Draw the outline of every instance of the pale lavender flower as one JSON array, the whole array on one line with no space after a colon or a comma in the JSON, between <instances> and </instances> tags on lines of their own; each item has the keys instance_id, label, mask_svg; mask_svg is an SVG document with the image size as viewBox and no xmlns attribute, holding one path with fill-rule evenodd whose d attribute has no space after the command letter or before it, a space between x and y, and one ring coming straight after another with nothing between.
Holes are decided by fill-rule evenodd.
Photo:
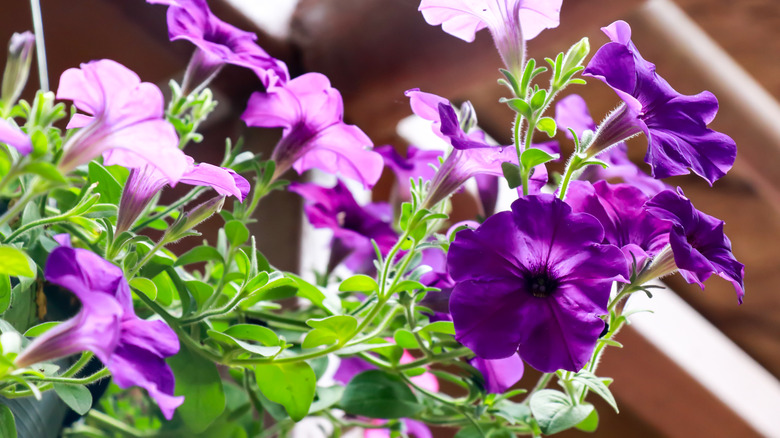
<instances>
[{"instance_id":1,"label":"pale lavender flower","mask_svg":"<svg viewBox=\"0 0 780 438\"><path fill-rule=\"evenodd\" d=\"M283 136L270 157L276 164L275 179L292 167L299 173L314 168L359 181L368 189L380 178L383 166L382 157L370 149L373 145L367 135L357 127L343 122L343 103L340 93L332 87L326 76L318 73L306 73L281 86L270 88L266 94L257 92L252 95L242 118L248 126L263 127L283 127Z\"/></svg>"},{"instance_id":2,"label":"pale lavender flower","mask_svg":"<svg viewBox=\"0 0 780 438\"><path fill-rule=\"evenodd\" d=\"M450 299L450 309L458 340L483 359L502 359L519 352L521 358L537 370L551 372L558 370L579 371L588 361L605 324L600 316L607 314L607 305L613 281L628 281L628 267L623 253L615 246L602 244L605 230L592 215L572 212L568 204L550 195L532 195L518 199L512 205L512 210L495 214L486 220L477 230L460 230L449 249L448 270L456 284Z\"/></svg>"},{"instance_id":3,"label":"pale lavender flower","mask_svg":"<svg viewBox=\"0 0 780 438\"><path fill-rule=\"evenodd\" d=\"M4 143L14 148L22 155L26 155L32 152L32 143L30 137L21 130L21 129L4 119L0 118L0 143Z\"/></svg>"},{"instance_id":4,"label":"pale lavender flower","mask_svg":"<svg viewBox=\"0 0 780 438\"><path fill-rule=\"evenodd\" d=\"M422 0L419 9L427 23L433 25L441 25L444 31L465 41L472 42L477 31L488 28L491 33L497 48L508 70L514 73L522 72L525 52L525 41L532 39L545 29L558 27L562 0Z\"/></svg>"},{"instance_id":5,"label":"pale lavender flower","mask_svg":"<svg viewBox=\"0 0 780 438\"><path fill-rule=\"evenodd\" d=\"M172 418L174 411L184 400L183 396L174 396L175 378L165 359L176 354L179 350L178 338L172 329L162 321L148 321L140 319L135 315L129 286L121 269L88 250L61 246L52 251L48 258L44 274L48 281L72 291L83 304L77 316L49 330L34 340L16 359L16 366L25 367L42 361L51 360L86 350L92 351L110 370L116 384L122 388L137 386L144 388L157 403L166 418Z\"/></svg>"},{"instance_id":6,"label":"pale lavender flower","mask_svg":"<svg viewBox=\"0 0 780 438\"><path fill-rule=\"evenodd\" d=\"M63 156L58 166L65 174L102 154L106 165L119 165L129 168L140 168L148 164L154 166L174 185L187 169L188 164L184 154L178 147L178 139L174 127L164 119L162 92L153 84L141 81L136 74L122 65L112 60L100 60L82 64L80 69L67 69L61 76L57 95L57 99L72 100L75 106L89 115L77 114L69 121L68 128L81 128L63 145Z\"/></svg>"},{"instance_id":7,"label":"pale lavender flower","mask_svg":"<svg viewBox=\"0 0 780 438\"><path fill-rule=\"evenodd\" d=\"M117 234L130 229L134 223L147 206L152 198L164 188L169 183L164 175L156 168L149 164L139 169L132 169L125 185L119 205L116 232ZM241 203L245 199L250 190L249 182L232 170L205 163L194 165L192 157L186 157L190 166L178 182L190 185L211 187L222 196L235 196Z\"/></svg>"}]
</instances>

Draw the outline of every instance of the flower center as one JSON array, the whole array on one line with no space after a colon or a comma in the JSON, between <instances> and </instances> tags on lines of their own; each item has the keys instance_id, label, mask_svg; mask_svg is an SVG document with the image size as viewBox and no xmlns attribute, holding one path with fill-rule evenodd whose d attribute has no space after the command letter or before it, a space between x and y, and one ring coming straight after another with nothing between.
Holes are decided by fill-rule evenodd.
<instances>
[{"instance_id":1,"label":"flower center","mask_svg":"<svg viewBox=\"0 0 780 438\"><path fill-rule=\"evenodd\" d=\"M559 283L557 279L551 277L546 271L542 273L537 273L531 274L526 277L526 283L527 289L534 297L541 298L545 298L550 296L557 290Z\"/></svg>"}]
</instances>

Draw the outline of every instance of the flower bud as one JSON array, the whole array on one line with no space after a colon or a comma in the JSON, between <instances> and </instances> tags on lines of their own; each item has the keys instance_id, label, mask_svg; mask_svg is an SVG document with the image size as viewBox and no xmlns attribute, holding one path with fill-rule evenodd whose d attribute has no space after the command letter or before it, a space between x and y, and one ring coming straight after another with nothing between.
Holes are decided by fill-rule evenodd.
<instances>
[{"instance_id":1,"label":"flower bud","mask_svg":"<svg viewBox=\"0 0 780 438\"><path fill-rule=\"evenodd\" d=\"M564 74L581 65L582 61L586 58L590 50L589 39L585 37L570 47L565 56L562 71Z\"/></svg>"},{"instance_id":2,"label":"flower bud","mask_svg":"<svg viewBox=\"0 0 780 438\"><path fill-rule=\"evenodd\" d=\"M217 196L199 205L186 214L181 216L173 224L166 235L167 241L174 241L184 237L186 233L216 213L220 212L223 206L225 200L225 196Z\"/></svg>"},{"instance_id":3,"label":"flower bud","mask_svg":"<svg viewBox=\"0 0 780 438\"><path fill-rule=\"evenodd\" d=\"M8 56L2 82L1 99L0 101L4 109L9 108L15 103L27 82L31 65L32 53L35 42L35 37L31 32L27 31L22 33L14 33L9 42Z\"/></svg>"}]
</instances>

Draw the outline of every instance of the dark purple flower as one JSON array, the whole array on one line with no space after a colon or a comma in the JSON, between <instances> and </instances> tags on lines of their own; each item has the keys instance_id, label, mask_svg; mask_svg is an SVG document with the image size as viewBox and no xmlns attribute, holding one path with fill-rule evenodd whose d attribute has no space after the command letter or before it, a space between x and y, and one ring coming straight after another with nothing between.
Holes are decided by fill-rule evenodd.
<instances>
[{"instance_id":1,"label":"dark purple flower","mask_svg":"<svg viewBox=\"0 0 780 438\"><path fill-rule=\"evenodd\" d=\"M444 31L465 41L470 42L474 40L476 32L487 27L491 33L497 48L507 68L514 73L522 71L525 48L524 42L537 36L542 30L557 27L559 23L559 17L562 0L422 0L419 7L427 23L433 25L441 25Z\"/></svg>"},{"instance_id":2,"label":"dark purple flower","mask_svg":"<svg viewBox=\"0 0 780 438\"><path fill-rule=\"evenodd\" d=\"M698 211L679 189L677 193L671 190L663 191L651 199L646 205L648 212L659 219L670 222L672 226L669 236L669 240L675 263L680 273L688 283L695 283L704 288L703 282L714 273L733 284L741 305L744 295L744 265L736 260L732 252L731 242L723 232L724 221Z\"/></svg>"},{"instance_id":3,"label":"dark purple flower","mask_svg":"<svg viewBox=\"0 0 780 438\"><path fill-rule=\"evenodd\" d=\"M158 404L166 418L172 418L174 411L184 400L183 396L173 396L175 382L173 373L164 359L179 352L179 341L172 329L162 321L146 321L135 316L130 289L121 269L88 250L60 246L50 253L44 274L48 281L72 291L83 304L77 316L49 330L34 340L16 359L17 366L29 366L36 363L61 357L85 350L91 350L110 370L116 384L122 388L137 386L143 387Z\"/></svg>"},{"instance_id":4,"label":"dark purple flower","mask_svg":"<svg viewBox=\"0 0 780 438\"><path fill-rule=\"evenodd\" d=\"M197 49L188 67L184 82L184 89L195 88L204 83L214 76L224 64L231 64L247 68L255 72L267 88L283 84L289 80L289 74L285 64L267 54L256 42L257 37L254 33L241 30L221 20L211 12L205 0L147 0L148 3L168 5L167 18L170 41L182 39L190 41Z\"/></svg>"},{"instance_id":5,"label":"dark purple flower","mask_svg":"<svg viewBox=\"0 0 780 438\"><path fill-rule=\"evenodd\" d=\"M495 214L486 220L478 229L459 231L449 250L448 271L456 283L450 301L450 310L456 330L456 338L485 360L507 358L516 352L533 367L545 373L560 369L578 371L586 364L605 325L599 316L607 313L607 305L613 280L626 281L628 270L624 255L616 246L601 244L605 231L592 215L572 212L568 204L550 195L532 195L518 199L512 205L512 210Z\"/></svg>"},{"instance_id":6,"label":"dark purple flower","mask_svg":"<svg viewBox=\"0 0 780 438\"><path fill-rule=\"evenodd\" d=\"M163 96L158 87L150 83L142 82L136 74L122 65L112 60L99 60L80 65L80 69L72 68L65 71L61 76L57 95L57 99L72 100L76 107L90 115L76 114L70 121L67 128L81 128L63 145L63 156L58 166L65 174L102 154L106 165L120 165L127 168L140 168L148 164L154 166L174 185L187 169L188 164L184 154L178 147L178 139L174 127L164 119Z\"/></svg>"},{"instance_id":7,"label":"dark purple flower","mask_svg":"<svg viewBox=\"0 0 780 438\"><path fill-rule=\"evenodd\" d=\"M306 200L304 209L311 224L318 228L328 228L332 230L334 239L331 268L342 261L355 272L370 272L375 255L371 240L375 241L383 254L387 253L397 241L397 235L390 224L390 206L382 203L360 206L355 200L348 188L339 181L333 188L326 188L310 183L294 183L290 185L289 190L299 194Z\"/></svg>"},{"instance_id":8,"label":"dark purple flower","mask_svg":"<svg viewBox=\"0 0 780 438\"><path fill-rule=\"evenodd\" d=\"M475 357L468 362L477 369L483 375L485 386L485 390L489 393L495 393L499 394L505 392L521 379L524 373L524 365L522 360L519 355L513 354L506 358L491 360Z\"/></svg>"},{"instance_id":9,"label":"dark purple flower","mask_svg":"<svg viewBox=\"0 0 780 438\"><path fill-rule=\"evenodd\" d=\"M326 76L318 73L306 73L281 86L269 89L267 93L255 93L251 96L247 109L242 116L247 125L258 127L283 127L283 137L276 146L271 157L276 164L275 178L280 176L292 166L299 173L315 168L361 182L366 188L370 188L380 177L383 166L382 156L371 150L372 142L358 127L343 122L343 103L340 93L331 86Z\"/></svg>"},{"instance_id":10,"label":"dark purple flower","mask_svg":"<svg viewBox=\"0 0 780 438\"><path fill-rule=\"evenodd\" d=\"M4 143L15 148L21 155L26 155L33 151L32 145L30 137L21 130L21 129L4 119L0 118L0 143Z\"/></svg>"},{"instance_id":11,"label":"dark purple flower","mask_svg":"<svg viewBox=\"0 0 780 438\"><path fill-rule=\"evenodd\" d=\"M627 153L627 146L623 141L610 147L605 151L599 154L598 158L607 163L609 167L605 169L598 165L588 166L579 178L593 182L618 178L638 188L650 197L661 191L670 188L667 184L650 176L644 172L629 159ZM574 138L568 128L575 131L580 138L586 130L595 131L596 126L592 119L584 99L580 95L572 94L560 100L555 106L555 116L558 126L562 128L569 139Z\"/></svg>"},{"instance_id":12,"label":"dark purple flower","mask_svg":"<svg viewBox=\"0 0 780 438\"><path fill-rule=\"evenodd\" d=\"M152 166L147 165L139 169L132 169L123 191L119 206L116 232L120 233L129 229L147 206L150 200L168 184L164 175ZM189 164L189 168L178 182L190 185L211 187L222 196L235 196L241 203L250 191L250 186L247 180L232 170L205 163L194 165L191 157L187 157Z\"/></svg>"},{"instance_id":13,"label":"dark purple flower","mask_svg":"<svg viewBox=\"0 0 780 438\"><path fill-rule=\"evenodd\" d=\"M435 170L431 165L439 165L439 157L443 156L442 151L432 150L422 150L410 145L407 150L406 158L402 157L391 144L383 146L375 147L374 151L380 154L384 160L385 166L390 168L395 173L399 196L403 200L409 200L411 195L410 192L411 188L410 179L428 181L434 176Z\"/></svg>"},{"instance_id":14,"label":"dark purple flower","mask_svg":"<svg viewBox=\"0 0 780 438\"><path fill-rule=\"evenodd\" d=\"M639 189L626 184L609 184L603 180L593 184L583 181L573 181L567 193L566 200L574 212L590 214L599 220L605 231L604 243L611 244L621 248L629 264L636 262L637 270L641 269L645 261L658 255L668 243L669 224L649 214L643 206L650 198Z\"/></svg>"},{"instance_id":15,"label":"dark purple flower","mask_svg":"<svg viewBox=\"0 0 780 438\"><path fill-rule=\"evenodd\" d=\"M631 30L628 24L622 21L618 21L603 29L613 42L606 44L598 50L583 73L601 80L611 87L625 103L602 124L597 132L592 146L596 151L643 131L648 140L648 149L644 160L651 165L653 176L657 178L688 174L690 170L707 180L711 184L724 175L733 165L736 155L736 144L729 136L706 128L718 111L718 102L714 95L706 91L694 96L680 94L655 72L655 65L643 59L630 39Z\"/></svg>"}]
</instances>

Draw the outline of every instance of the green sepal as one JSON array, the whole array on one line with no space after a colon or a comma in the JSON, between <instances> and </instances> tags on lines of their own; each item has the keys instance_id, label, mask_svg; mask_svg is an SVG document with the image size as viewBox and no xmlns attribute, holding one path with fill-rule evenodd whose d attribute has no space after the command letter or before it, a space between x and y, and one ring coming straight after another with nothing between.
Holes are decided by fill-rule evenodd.
<instances>
[{"instance_id":1,"label":"green sepal","mask_svg":"<svg viewBox=\"0 0 780 438\"><path fill-rule=\"evenodd\" d=\"M510 190L521 186L522 182L521 170L519 166L509 162L502 162L501 165L504 177L508 183Z\"/></svg>"}]
</instances>

